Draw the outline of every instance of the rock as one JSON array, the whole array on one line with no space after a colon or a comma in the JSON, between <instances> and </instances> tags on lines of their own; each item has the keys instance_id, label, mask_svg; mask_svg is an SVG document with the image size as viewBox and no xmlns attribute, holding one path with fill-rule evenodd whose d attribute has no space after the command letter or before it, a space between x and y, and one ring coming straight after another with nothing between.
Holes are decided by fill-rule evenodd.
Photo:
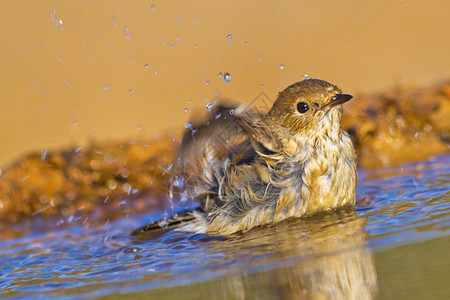
<instances>
[{"instance_id":1,"label":"rock","mask_svg":"<svg viewBox=\"0 0 450 300\"><path fill-rule=\"evenodd\" d=\"M125 216L129 213L136 213L165 208L167 204L167 190L170 167L173 160L174 146L171 138L166 137L159 140L146 141L142 139L138 139L127 142L97 142L78 151L74 149L57 151L49 151L44 160L40 154L31 154L21 159L9 167L3 170L0 180L0 224L15 223L25 218L32 216L36 219L56 218L55 222L60 225L76 220L80 222L91 223L96 221L103 222Z\"/></svg>"},{"instance_id":2,"label":"rock","mask_svg":"<svg viewBox=\"0 0 450 300\"><path fill-rule=\"evenodd\" d=\"M450 80L424 88L414 88L398 87L385 92L366 96L362 95L355 97L356 101L349 102L347 106L348 111L344 113L342 126L352 135L359 158L359 166L370 168L376 168L401 164L426 158L441 153L449 152L450 132Z\"/></svg>"}]
</instances>

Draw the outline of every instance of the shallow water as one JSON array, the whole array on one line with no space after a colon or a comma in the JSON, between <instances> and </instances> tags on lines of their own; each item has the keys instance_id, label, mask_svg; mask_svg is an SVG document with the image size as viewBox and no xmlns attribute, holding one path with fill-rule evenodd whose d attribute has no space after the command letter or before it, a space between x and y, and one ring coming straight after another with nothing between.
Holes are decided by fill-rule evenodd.
<instances>
[{"instance_id":1,"label":"shallow water","mask_svg":"<svg viewBox=\"0 0 450 300\"><path fill-rule=\"evenodd\" d=\"M326 299L330 298L357 299L377 298L382 299L448 299L450 295L448 280L450 276L450 155L443 155L422 162L376 171L361 170L357 192L358 204L356 208L308 218L291 220L268 228L258 228L247 233L226 238L171 232L151 240L142 240L130 235L133 230L160 216L162 212L124 218L97 228L88 228L78 225L50 232L32 231L14 238L2 238L0 245L0 297L17 297L33 295L43 298L50 296L65 296L69 298L95 297L149 297L232 299L256 298L265 299L280 298L285 299L302 298Z\"/></svg>"}]
</instances>

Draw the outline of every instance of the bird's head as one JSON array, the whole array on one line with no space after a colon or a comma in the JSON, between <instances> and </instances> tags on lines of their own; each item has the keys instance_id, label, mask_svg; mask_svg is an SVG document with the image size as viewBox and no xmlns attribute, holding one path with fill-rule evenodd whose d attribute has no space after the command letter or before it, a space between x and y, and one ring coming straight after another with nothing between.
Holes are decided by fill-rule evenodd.
<instances>
[{"instance_id":1,"label":"bird's head","mask_svg":"<svg viewBox=\"0 0 450 300\"><path fill-rule=\"evenodd\" d=\"M265 121L269 127L281 136L288 135L305 134L311 131L320 131L328 126L337 126L339 129L342 111L342 104L352 99L351 95L345 94L336 86L322 80L316 79L306 79L288 87L281 92L266 116Z\"/></svg>"}]
</instances>

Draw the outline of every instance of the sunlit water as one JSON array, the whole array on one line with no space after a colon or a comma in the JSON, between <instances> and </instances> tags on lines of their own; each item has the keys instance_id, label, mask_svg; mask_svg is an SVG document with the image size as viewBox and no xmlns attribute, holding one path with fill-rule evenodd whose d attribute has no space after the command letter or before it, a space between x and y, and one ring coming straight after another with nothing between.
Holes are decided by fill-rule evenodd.
<instances>
[{"instance_id":1,"label":"sunlit water","mask_svg":"<svg viewBox=\"0 0 450 300\"><path fill-rule=\"evenodd\" d=\"M269 228L259 228L244 234L225 238L174 232L149 240L143 240L129 235L133 230L161 216L162 212L124 218L101 227L86 229L82 224L49 232L31 231L28 235L1 240L0 245L0 297L19 297L32 295L36 297L63 296L68 298L125 296L136 297L202 298L213 299L246 299L251 298L312 299L368 299L372 298L395 299L450 299L450 195L450 155L442 155L426 161L377 171L359 171L360 181L357 191L358 204L356 208L308 218L291 220Z\"/></svg>"}]
</instances>

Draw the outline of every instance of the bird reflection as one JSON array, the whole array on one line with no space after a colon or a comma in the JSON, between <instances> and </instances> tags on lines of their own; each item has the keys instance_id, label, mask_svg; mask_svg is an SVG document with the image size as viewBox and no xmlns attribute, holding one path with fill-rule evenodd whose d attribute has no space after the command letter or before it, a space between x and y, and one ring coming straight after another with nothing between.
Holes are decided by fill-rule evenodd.
<instances>
[{"instance_id":1,"label":"bird reflection","mask_svg":"<svg viewBox=\"0 0 450 300\"><path fill-rule=\"evenodd\" d=\"M224 253L231 259L245 253L250 257L248 265L243 270L223 276L218 282L212 282L208 284L217 284L228 290L231 298L245 299L263 296L268 298L295 299L372 299L376 291L376 271L373 257L366 245L366 234L364 230L365 220L359 218L354 208L347 210L314 216L309 218L295 219L275 225L271 228L257 228L241 236L224 249L224 242L209 244L215 247L220 247Z\"/></svg>"}]
</instances>

